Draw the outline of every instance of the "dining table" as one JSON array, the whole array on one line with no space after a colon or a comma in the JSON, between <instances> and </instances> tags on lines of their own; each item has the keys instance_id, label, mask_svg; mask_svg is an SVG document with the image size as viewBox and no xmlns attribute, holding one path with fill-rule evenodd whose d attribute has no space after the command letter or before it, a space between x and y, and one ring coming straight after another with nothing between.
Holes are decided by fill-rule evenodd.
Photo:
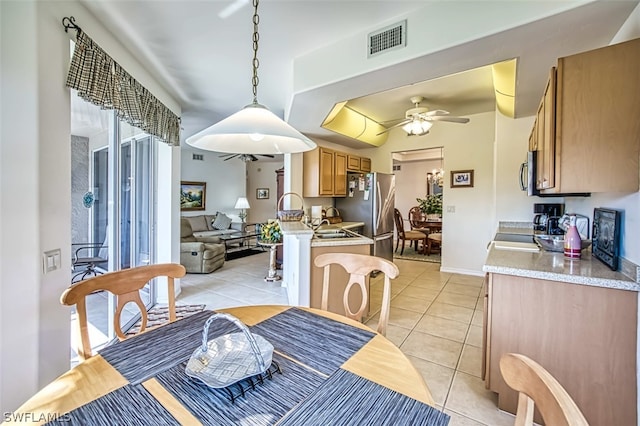
<instances>
[{"instance_id":1,"label":"dining table","mask_svg":"<svg viewBox=\"0 0 640 426\"><path fill-rule=\"evenodd\" d=\"M259 305L200 312L109 345L59 377L28 400L14 413L5 413L5 423L67 425L264 425L333 425L392 424L447 426L450 416L437 409L425 381L406 356L390 341L361 323L334 313L311 308L274 305ZM210 387L185 373L186 363L204 339L212 339L239 331L231 321L209 322L208 336L203 336L204 325L217 311L231 314L245 324L253 335L261 336L274 346L271 373L257 376L233 399L227 390Z\"/></svg>"}]
</instances>

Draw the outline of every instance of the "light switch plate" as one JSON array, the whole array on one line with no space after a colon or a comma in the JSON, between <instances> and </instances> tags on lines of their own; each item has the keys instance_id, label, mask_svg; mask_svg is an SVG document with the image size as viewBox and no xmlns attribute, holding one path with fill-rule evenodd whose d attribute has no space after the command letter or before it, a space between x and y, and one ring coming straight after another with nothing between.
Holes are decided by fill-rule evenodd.
<instances>
[{"instance_id":1,"label":"light switch plate","mask_svg":"<svg viewBox=\"0 0 640 426\"><path fill-rule=\"evenodd\" d=\"M44 274L61 268L61 249L55 249L53 250L47 251L43 253L43 272Z\"/></svg>"}]
</instances>

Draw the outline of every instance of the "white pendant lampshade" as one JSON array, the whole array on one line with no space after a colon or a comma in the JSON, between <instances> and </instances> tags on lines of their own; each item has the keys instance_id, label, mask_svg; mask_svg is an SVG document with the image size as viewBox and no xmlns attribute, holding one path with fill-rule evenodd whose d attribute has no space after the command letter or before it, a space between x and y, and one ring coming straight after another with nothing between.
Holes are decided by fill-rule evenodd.
<instances>
[{"instance_id":1,"label":"white pendant lampshade","mask_svg":"<svg viewBox=\"0 0 640 426\"><path fill-rule=\"evenodd\" d=\"M257 103L253 103L246 106L241 110L219 122L186 139L188 144L200 149L222 152L243 154L276 154L304 152L316 148L315 143L263 106Z\"/></svg>"},{"instance_id":2,"label":"white pendant lampshade","mask_svg":"<svg viewBox=\"0 0 640 426\"><path fill-rule=\"evenodd\" d=\"M253 42L252 80L253 102L238 112L186 139L187 144L200 149L226 153L247 154L274 154L297 153L311 150L315 148L316 144L266 108L257 102L258 72L259 61L257 57L259 36L258 29L259 18L258 13L259 0L253 0L254 11L253 18L254 29L252 38Z\"/></svg>"}]
</instances>

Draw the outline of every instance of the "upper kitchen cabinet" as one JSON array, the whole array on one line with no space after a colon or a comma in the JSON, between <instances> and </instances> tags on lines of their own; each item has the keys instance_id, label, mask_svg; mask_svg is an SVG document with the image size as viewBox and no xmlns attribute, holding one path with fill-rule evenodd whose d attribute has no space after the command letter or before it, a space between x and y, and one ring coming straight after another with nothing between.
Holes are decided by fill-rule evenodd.
<instances>
[{"instance_id":1,"label":"upper kitchen cabinet","mask_svg":"<svg viewBox=\"0 0 640 426\"><path fill-rule=\"evenodd\" d=\"M361 157L349 154L347 157L347 171L352 172L360 172L367 173L371 171L371 161L369 158Z\"/></svg>"},{"instance_id":2,"label":"upper kitchen cabinet","mask_svg":"<svg viewBox=\"0 0 640 426\"><path fill-rule=\"evenodd\" d=\"M640 95L640 38L630 41L558 59L557 70L552 70L545 93L540 105L529 144L538 150L537 187L542 194L559 194L601 192L635 192L639 190L640 122Z\"/></svg>"},{"instance_id":3,"label":"upper kitchen cabinet","mask_svg":"<svg viewBox=\"0 0 640 426\"><path fill-rule=\"evenodd\" d=\"M311 151L304 152L303 159L303 173L304 177L303 188L303 196L308 197L319 197L346 196L346 190L347 154L322 147L319 147Z\"/></svg>"}]
</instances>

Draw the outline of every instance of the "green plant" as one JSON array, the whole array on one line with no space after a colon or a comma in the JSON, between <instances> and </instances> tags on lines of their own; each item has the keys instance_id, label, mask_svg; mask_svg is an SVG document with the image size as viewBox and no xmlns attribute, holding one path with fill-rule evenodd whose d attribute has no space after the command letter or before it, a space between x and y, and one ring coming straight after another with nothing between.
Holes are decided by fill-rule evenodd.
<instances>
[{"instance_id":1,"label":"green plant","mask_svg":"<svg viewBox=\"0 0 640 426\"><path fill-rule=\"evenodd\" d=\"M265 242L274 243L281 242L282 238L282 232L278 222L276 220L270 219L266 224L262 225L260 239Z\"/></svg>"},{"instance_id":2,"label":"green plant","mask_svg":"<svg viewBox=\"0 0 640 426\"><path fill-rule=\"evenodd\" d=\"M419 204L419 207L422 213L427 214L442 214L442 193L438 194L432 195L427 195L425 199L417 198L416 199Z\"/></svg>"}]
</instances>

